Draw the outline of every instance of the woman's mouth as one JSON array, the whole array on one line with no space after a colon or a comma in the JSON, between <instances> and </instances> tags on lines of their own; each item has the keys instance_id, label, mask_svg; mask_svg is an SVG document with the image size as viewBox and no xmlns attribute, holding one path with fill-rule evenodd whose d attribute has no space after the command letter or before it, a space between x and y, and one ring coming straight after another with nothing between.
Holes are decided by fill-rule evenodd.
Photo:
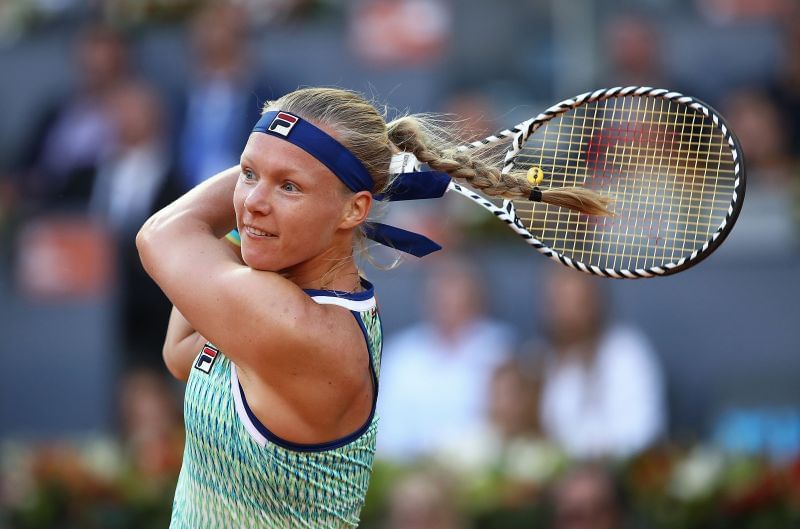
<instances>
[{"instance_id":1,"label":"woman's mouth","mask_svg":"<svg viewBox=\"0 0 800 529\"><path fill-rule=\"evenodd\" d=\"M267 238L273 238L277 237L276 235L259 229L252 226L245 226L244 228L247 234L254 237Z\"/></svg>"}]
</instances>

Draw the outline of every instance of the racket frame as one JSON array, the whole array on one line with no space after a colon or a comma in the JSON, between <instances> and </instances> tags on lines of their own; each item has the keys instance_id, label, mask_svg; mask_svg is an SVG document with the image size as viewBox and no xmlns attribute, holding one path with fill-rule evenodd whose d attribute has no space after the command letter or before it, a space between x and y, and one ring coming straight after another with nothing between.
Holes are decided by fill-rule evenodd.
<instances>
[{"instance_id":1,"label":"racket frame","mask_svg":"<svg viewBox=\"0 0 800 529\"><path fill-rule=\"evenodd\" d=\"M447 190L456 192L487 209L506 224L539 252L553 260L576 270L602 277L621 279L634 279L666 276L685 270L706 258L721 244L730 232L740 213L745 193L745 182L744 161L739 142L723 118L709 105L695 98L673 91L650 87L629 86L604 89L587 92L553 105L535 117L483 139L458 147L459 151L478 149L511 139L511 144L505 154L502 172L506 175L513 170L515 157L521 150L528 138L538 129L550 120L584 104L630 95L663 99L676 102L689 107L712 121L722 133L725 141L731 150L735 176L733 194L726 215L709 239L699 248L672 263L644 268L629 269L625 268L601 268L595 265L588 265L560 253L538 239L525 228L515 209L513 202L505 198L500 207L477 192L459 183L451 182Z\"/></svg>"}]
</instances>

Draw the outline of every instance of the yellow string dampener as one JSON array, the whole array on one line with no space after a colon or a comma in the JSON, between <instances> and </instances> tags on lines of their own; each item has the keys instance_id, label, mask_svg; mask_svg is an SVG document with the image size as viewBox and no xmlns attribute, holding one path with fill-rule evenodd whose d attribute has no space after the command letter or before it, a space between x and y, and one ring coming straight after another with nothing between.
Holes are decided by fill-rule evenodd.
<instances>
[{"instance_id":1,"label":"yellow string dampener","mask_svg":"<svg viewBox=\"0 0 800 529\"><path fill-rule=\"evenodd\" d=\"M608 208L612 200L591 190L578 186L541 190L539 184L544 180L544 171L538 166L531 166L526 173L527 180L533 186L527 200L534 202L541 202L574 210L587 215L616 216Z\"/></svg>"},{"instance_id":2,"label":"yellow string dampener","mask_svg":"<svg viewBox=\"0 0 800 529\"><path fill-rule=\"evenodd\" d=\"M543 197L541 191L538 186L542 181L544 177L544 174L541 168L537 166L531 166L527 172L527 179L530 184L534 186L529 196L529 200L536 202L541 202Z\"/></svg>"},{"instance_id":3,"label":"yellow string dampener","mask_svg":"<svg viewBox=\"0 0 800 529\"><path fill-rule=\"evenodd\" d=\"M532 185L537 186L542 182L544 177L544 173L540 167L536 166L531 166L527 172L527 179Z\"/></svg>"}]
</instances>

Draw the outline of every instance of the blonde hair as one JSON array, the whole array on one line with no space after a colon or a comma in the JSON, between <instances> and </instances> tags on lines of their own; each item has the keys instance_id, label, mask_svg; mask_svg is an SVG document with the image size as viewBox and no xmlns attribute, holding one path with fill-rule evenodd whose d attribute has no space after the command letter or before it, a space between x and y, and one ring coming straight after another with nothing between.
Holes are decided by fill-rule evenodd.
<instances>
[{"instance_id":1,"label":"blonde hair","mask_svg":"<svg viewBox=\"0 0 800 529\"><path fill-rule=\"evenodd\" d=\"M454 128L445 123L441 125L430 115L407 115L386 123L385 118L373 105L355 92L332 88L304 88L290 93L265 105L264 111L283 110L332 129L338 140L362 162L373 179L375 193L384 191L390 182L389 165L393 153L401 151L410 152L433 169L447 173L452 178L466 182L469 186L488 195L512 199L528 199L534 189L524 173L514 172L503 174L497 161L481 149L458 152ZM590 190L579 187L542 189L540 201L594 215L609 215L608 199Z\"/></svg>"},{"instance_id":2,"label":"blonde hair","mask_svg":"<svg viewBox=\"0 0 800 529\"><path fill-rule=\"evenodd\" d=\"M492 159L480 149L459 151L449 137L453 132L444 130L433 120L425 116L412 116L401 117L388 124L389 138L400 150L413 153L419 160L429 165L432 169L445 172L454 179L465 181L471 187L489 196L511 199L528 199L536 187L527 179L527 173L518 171L503 173L499 167L501 159ZM541 201L558 206L576 210L582 213L596 215L607 215L611 214L607 207L611 200L588 189L580 187L541 189Z\"/></svg>"}]
</instances>

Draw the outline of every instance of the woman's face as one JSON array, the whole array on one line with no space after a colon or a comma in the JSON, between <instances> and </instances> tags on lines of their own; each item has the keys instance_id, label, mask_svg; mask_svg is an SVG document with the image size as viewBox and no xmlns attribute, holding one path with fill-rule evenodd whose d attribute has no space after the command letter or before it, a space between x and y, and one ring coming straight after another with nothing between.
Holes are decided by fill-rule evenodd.
<instances>
[{"instance_id":1,"label":"woman's face","mask_svg":"<svg viewBox=\"0 0 800 529\"><path fill-rule=\"evenodd\" d=\"M347 237L351 231L340 229L347 201L346 188L333 173L311 155L287 141L261 133L252 133L241 157L241 170L234 194L234 201L237 223L241 238L241 249L244 262L253 269L292 273L293 268L313 260L338 243L350 243Z\"/></svg>"}]
</instances>

